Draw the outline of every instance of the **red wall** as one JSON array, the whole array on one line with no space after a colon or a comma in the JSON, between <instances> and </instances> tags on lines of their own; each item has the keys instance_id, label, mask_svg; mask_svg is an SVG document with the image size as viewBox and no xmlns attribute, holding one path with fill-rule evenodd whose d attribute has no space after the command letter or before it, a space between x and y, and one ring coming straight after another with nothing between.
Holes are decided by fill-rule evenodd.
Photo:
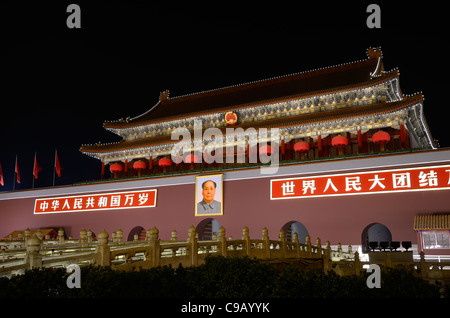
<instances>
[{"instance_id":1,"label":"red wall","mask_svg":"<svg viewBox=\"0 0 450 318\"><path fill-rule=\"evenodd\" d=\"M450 207L450 190L418 192L378 194L281 200L270 200L270 178L264 178L228 181L224 181L224 215L212 216L226 228L226 237L241 238L243 226L249 227L251 238L261 238L263 226L269 228L269 236L275 239L283 225L290 221L299 221L305 225L313 241L319 236L324 244L328 239L332 245L339 243L345 245L360 245L362 233L365 227L372 223L381 223L391 231L393 241L411 240L413 244L417 244L416 234L413 230L414 216L418 214L448 212ZM66 234L78 239L81 228L90 229L97 234L104 228L109 234L121 228L126 240L130 231L136 226L141 226L147 229L155 226L160 230L160 239L170 239L171 230L178 230L178 239L186 239L189 226L196 225L206 217L195 216L195 183L182 185L158 187L157 206L153 208L33 215L34 198L0 200L0 237L4 237L15 230L52 227L65 229ZM117 182L110 185L117 189Z\"/></svg>"}]
</instances>

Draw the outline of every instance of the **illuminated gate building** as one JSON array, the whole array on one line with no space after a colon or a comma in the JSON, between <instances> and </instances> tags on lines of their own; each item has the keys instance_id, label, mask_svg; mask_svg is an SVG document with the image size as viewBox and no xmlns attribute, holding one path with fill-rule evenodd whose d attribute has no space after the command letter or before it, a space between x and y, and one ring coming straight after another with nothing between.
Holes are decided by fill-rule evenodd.
<instances>
[{"instance_id":1,"label":"illuminated gate building","mask_svg":"<svg viewBox=\"0 0 450 318\"><path fill-rule=\"evenodd\" d=\"M26 228L63 228L67 235L78 236L81 229L88 228L95 234L105 229L110 233L122 228L125 239L132 240L136 233L142 240L146 229L157 226L161 239L170 239L171 231L176 230L182 239L190 225L196 226L200 239L211 239L221 225L226 229L226 235L239 238L245 225L249 228L251 237L259 237L265 226L274 237L283 229L289 241L297 232L300 242L304 242L307 234L314 240L318 237L333 244L351 245L363 253L367 252L370 242L411 242L415 255L423 250L427 257L449 255L450 205L450 150L439 149L432 137L423 112L424 102L422 94L404 95L399 87L399 70L385 71L380 48L368 48L366 59L328 67L170 98L169 91L161 92L158 102L146 112L136 117L104 123L104 128L120 136L122 140L116 143L83 145L79 151L102 161L102 180L80 185L0 194L0 208L4 222L0 225L1 236ZM213 191L213 201L207 198L209 190Z\"/></svg>"}]
</instances>

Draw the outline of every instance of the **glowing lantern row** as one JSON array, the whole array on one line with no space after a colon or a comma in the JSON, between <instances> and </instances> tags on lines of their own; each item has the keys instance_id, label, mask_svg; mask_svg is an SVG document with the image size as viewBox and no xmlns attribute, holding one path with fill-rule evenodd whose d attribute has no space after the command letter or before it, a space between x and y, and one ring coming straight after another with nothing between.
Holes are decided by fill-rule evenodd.
<instances>
[{"instance_id":1,"label":"glowing lantern row","mask_svg":"<svg viewBox=\"0 0 450 318\"><path fill-rule=\"evenodd\" d=\"M372 135L372 142L380 146L381 151L385 150L384 146L390 141L390 134L384 131L380 130ZM331 139L332 146L338 149L339 155L343 155L343 149L349 144L348 138L342 135L338 135ZM297 152L301 154L301 158L303 159L304 154L310 150L310 143L303 141L296 142L293 148ZM172 165L172 160L166 157L165 157L158 160L158 165L163 168L165 173L167 168ZM144 161L140 160L133 163L133 169L137 170L140 176L140 171L146 169L147 165ZM189 154L184 159L184 163L191 163L191 169L193 168L193 164L197 162L199 157L194 154ZM112 163L109 170L117 176L117 174L123 171L123 166L118 163ZM269 145L264 145L259 148L259 154L271 155L273 152L273 148ZM257 150L256 146L249 149L251 153Z\"/></svg>"}]
</instances>

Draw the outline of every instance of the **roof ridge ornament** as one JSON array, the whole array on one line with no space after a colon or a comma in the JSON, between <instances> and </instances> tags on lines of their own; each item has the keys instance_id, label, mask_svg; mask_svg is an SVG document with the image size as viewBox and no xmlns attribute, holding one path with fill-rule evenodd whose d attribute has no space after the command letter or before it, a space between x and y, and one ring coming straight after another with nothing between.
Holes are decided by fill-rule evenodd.
<instances>
[{"instance_id":1,"label":"roof ridge ornament","mask_svg":"<svg viewBox=\"0 0 450 318\"><path fill-rule=\"evenodd\" d=\"M382 72L384 72L384 66L382 60L382 53L381 48L380 46L375 48L369 47L367 50L367 54L369 59L378 59L378 61L375 69L370 75L373 79L373 77L381 75Z\"/></svg>"},{"instance_id":2,"label":"roof ridge ornament","mask_svg":"<svg viewBox=\"0 0 450 318\"><path fill-rule=\"evenodd\" d=\"M382 58L382 55L381 46L380 46L373 48L374 47L369 47L367 50L367 54L369 59L376 58Z\"/></svg>"},{"instance_id":3,"label":"roof ridge ornament","mask_svg":"<svg viewBox=\"0 0 450 318\"><path fill-rule=\"evenodd\" d=\"M169 97L169 92L170 94L169 90L166 90L160 93L159 101L162 102L168 99Z\"/></svg>"}]
</instances>

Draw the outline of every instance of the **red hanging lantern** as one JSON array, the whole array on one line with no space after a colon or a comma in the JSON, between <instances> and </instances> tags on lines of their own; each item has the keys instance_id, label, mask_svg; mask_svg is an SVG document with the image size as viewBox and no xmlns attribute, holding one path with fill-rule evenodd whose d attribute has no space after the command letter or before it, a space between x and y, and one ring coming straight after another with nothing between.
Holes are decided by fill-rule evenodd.
<instances>
[{"instance_id":1,"label":"red hanging lantern","mask_svg":"<svg viewBox=\"0 0 450 318\"><path fill-rule=\"evenodd\" d=\"M123 170L123 166L122 165L118 163L115 163L110 166L110 171L113 173L118 173L122 171Z\"/></svg>"},{"instance_id":2,"label":"red hanging lantern","mask_svg":"<svg viewBox=\"0 0 450 318\"><path fill-rule=\"evenodd\" d=\"M163 168L163 172L165 173L167 168L168 167L172 165L172 160L166 157L163 158L162 158L158 161L158 165Z\"/></svg>"},{"instance_id":3,"label":"red hanging lantern","mask_svg":"<svg viewBox=\"0 0 450 318\"><path fill-rule=\"evenodd\" d=\"M123 166L121 164L117 163L114 163L110 165L110 172L114 174L114 178L116 178L119 172L123 171Z\"/></svg>"},{"instance_id":4,"label":"red hanging lantern","mask_svg":"<svg viewBox=\"0 0 450 318\"><path fill-rule=\"evenodd\" d=\"M372 142L380 146L380 151L384 151L385 150L384 146L390 141L390 134L384 131L380 130L379 131L372 135Z\"/></svg>"},{"instance_id":5,"label":"red hanging lantern","mask_svg":"<svg viewBox=\"0 0 450 318\"><path fill-rule=\"evenodd\" d=\"M343 150L348 144L348 139L345 137L341 135L337 135L339 136L335 136L332 140L332 146L338 149L339 153L339 155L343 155Z\"/></svg>"},{"instance_id":6,"label":"red hanging lantern","mask_svg":"<svg viewBox=\"0 0 450 318\"><path fill-rule=\"evenodd\" d=\"M304 154L308 152L310 149L310 144L302 140L294 144L294 151L295 151L301 154L301 159L304 159Z\"/></svg>"},{"instance_id":7,"label":"red hanging lantern","mask_svg":"<svg viewBox=\"0 0 450 318\"><path fill-rule=\"evenodd\" d=\"M139 160L133 163L133 169L138 170L144 170L146 167L147 166L145 162L141 160Z\"/></svg>"},{"instance_id":8,"label":"red hanging lantern","mask_svg":"<svg viewBox=\"0 0 450 318\"><path fill-rule=\"evenodd\" d=\"M259 148L259 152L260 154L264 154L270 156L273 152L273 148L269 145L264 145Z\"/></svg>"},{"instance_id":9,"label":"red hanging lantern","mask_svg":"<svg viewBox=\"0 0 450 318\"><path fill-rule=\"evenodd\" d=\"M140 176L141 175L141 171L145 169L146 169L147 166L145 162L141 160L140 160L133 162L133 169L138 171L138 175Z\"/></svg>"},{"instance_id":10,"label":"red hanging lantern","mask_svg":"<svg viewBox=\"0 0 450 318\"><path fill-rule=\"evenodd\" d=\"M190 163L190 169L193 170L194 168L194 164L198 162L199 161L199 157L197 155L193 154L187 154L189 155L185 156L184 161L186 163Z\"/></svg>"},{"instance_id":11,"label":"red hanging lantern","mask_svg":"<svg viewBox=\"0 0 450 318\"><path fill-rule=\"evenodd\" d=\"M310 150L310 144L304 141L301 141L294 144L294 150L297 152L302 153L306 152Z\"/></svg>"},{"instance_id":12,"label":"red hanging lantern","mask_svg":"<svg viewBox=\"0 0 450 318\"><path fill-rule=\"evenodd\" d=\"M198 162L199 161L199 157L197 155L193 154L187 154L189 155L185 156L184 161L185 163L189 163L193 164Z\"/></svg>"}]
</instances>

